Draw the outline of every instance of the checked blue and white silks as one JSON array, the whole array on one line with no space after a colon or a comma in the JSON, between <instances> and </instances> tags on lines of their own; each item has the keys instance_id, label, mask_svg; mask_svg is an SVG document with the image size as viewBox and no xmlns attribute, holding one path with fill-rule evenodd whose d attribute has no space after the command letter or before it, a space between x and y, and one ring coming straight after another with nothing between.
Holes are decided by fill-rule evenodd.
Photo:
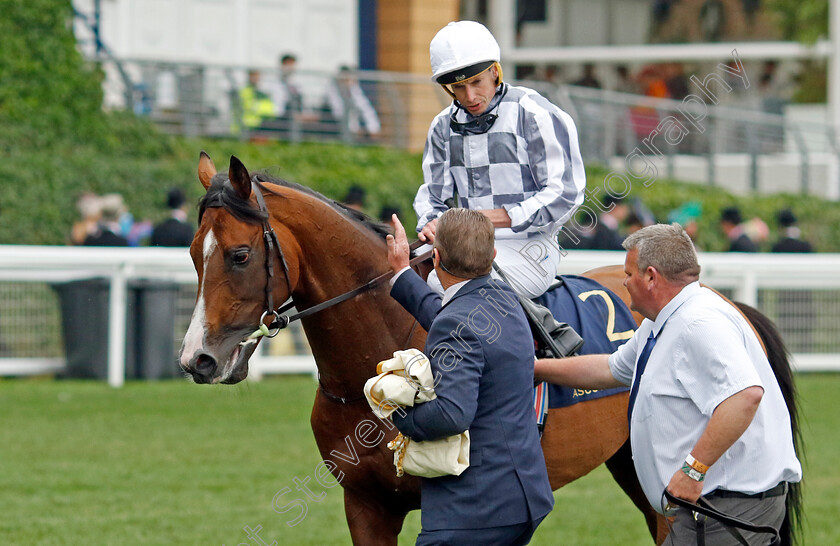
<instances>
[{"instance_id":1,"label":"checked blue and white silks","mask_svg":"<svg viewBox=\"0 0 840 546\"><path fill-rule=\"evenodd\" d=\"M424 181L413 203L418 219L418 231L430 221L440 216L447 208L445 201L457 193L460 207L481 210L504 208L511 219L511 228L496 228L496 240L507 242L499 245L497 262L505 269L505 262L531 267L534 255L546 260L542 267L545 287L533 287L523 295L538 297L553 280L560 256L555 237L559 229L574 213L584 200L585 174L575 124L569 115L533 90L503 83L486 112L499 116L484 134L459 134L451 127L450 120L465 123L475 118L453 103L437 115L428 133L423 160ZM540 239L550 251L545 258L532 252L530 258L521 249ZM512 271L514 280L520 275Z\"/></svg>"}]
</instances>

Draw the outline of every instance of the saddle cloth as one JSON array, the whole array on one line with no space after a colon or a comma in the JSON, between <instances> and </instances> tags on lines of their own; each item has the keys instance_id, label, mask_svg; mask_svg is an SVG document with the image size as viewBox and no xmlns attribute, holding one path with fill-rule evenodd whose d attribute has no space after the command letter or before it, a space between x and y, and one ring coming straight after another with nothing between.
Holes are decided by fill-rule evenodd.
<instances>
[{"instance_id":1,"label":"saddle cloth","mask_svg":"<svg viewBox=\"0 0 840 546\"><path fill-rule=\"evenodd\" d=\"M614 352L633 335L636 325L631 312L621 299L614 293L596 281L585 277L573 275L558 276L560 283L535 300L549 309L557 320L568 323L585 341L578 354L604 354ZM549 384L535 389L535 407L539 418L541 410L536 407L537 403L545 403L543 398L547 396L549 409L569 406L575 403L607 396L628 390L626 387L598 390L583 390ZM545 395L539 389L545 390Z\"/></svg>"}]
</instances>

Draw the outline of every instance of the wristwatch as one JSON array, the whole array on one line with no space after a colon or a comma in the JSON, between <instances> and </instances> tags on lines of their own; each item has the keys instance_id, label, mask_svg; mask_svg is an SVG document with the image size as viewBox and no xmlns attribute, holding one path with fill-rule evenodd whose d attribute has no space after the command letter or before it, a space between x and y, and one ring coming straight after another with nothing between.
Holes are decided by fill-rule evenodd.
<instances>
[{"instance_id":1,"label":"wristwatch","mask_svg":"<svg viewBox=\"0 0 840 546\"><path fill-rule=\"evenodd\" d=\"M704 481L705 477L705 473L702 473L693 468L686 462L682 467L682 470L687 476L695 481L700 482Z\"/></svg>"}]
</instances>

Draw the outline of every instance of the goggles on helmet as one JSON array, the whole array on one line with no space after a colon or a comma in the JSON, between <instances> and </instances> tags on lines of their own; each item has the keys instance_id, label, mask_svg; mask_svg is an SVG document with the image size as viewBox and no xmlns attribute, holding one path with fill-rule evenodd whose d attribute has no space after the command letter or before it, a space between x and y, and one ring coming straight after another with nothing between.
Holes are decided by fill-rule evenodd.
<instances>
[{"instance_id":1,"label":"goggles on helmet","mask_svg":"<svg viewBox=\"0 0 840 546\"><path fill-rule=\"evenodd\" d=\"M472 120L462 123L456 121L456 112L453 112L450 117L450 127L455 134L464 135L470 134L477 135L486 133L493 125L498 117L498 115L491 113L485 113Z\"/></svg>"},{"instance_id":2,"label":"goggles on helmet","mask_svg":"<svg viewBox=\"0 0 840 546\"><path fill-rule=\"evenodd\" d=\"M437 84L446 85L467 81L482 73L487 70L495 64L495 61L486 61L469 66L444 74L437 78Z\"/></svg>"},{"instance_id":3,"label":"goggles on helmet","mask_svg":"<svg viewBox=\"0 0 840 546\"><path fill-rule=\"evenodd\" d=\"M502 69L500 64L496 61L488 63L480 63L471 67L458 71L458 75L447 74L441 77L438 82L448 95L450 95L455 100L456 96L451 87L456 84L465 84L476 78L493 67L497 70L496 85L502 84L503 78ZM463 77L467 74L471 74L469 77ZM444 79L450 83L443 83Z\"/></svg>"}]
</instances>

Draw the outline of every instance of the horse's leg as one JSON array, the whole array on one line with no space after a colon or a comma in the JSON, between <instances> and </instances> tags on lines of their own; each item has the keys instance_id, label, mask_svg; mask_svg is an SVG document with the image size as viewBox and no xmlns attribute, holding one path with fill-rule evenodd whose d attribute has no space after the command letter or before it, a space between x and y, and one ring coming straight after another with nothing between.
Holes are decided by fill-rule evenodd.
<instances>
[{"instance_id":1,"label":"horse's leg","mask_svg":"<svg viewBox=\"0 0 840 546\"><path fill-rule=\"evenodd\" d=\"M392 511L385 504L374 501L368 496L362 496L349 489L344 489L345 512L352 540L354 545L395 546L398 542L398 536L402 528L405 516L404 512L399 514Z\"/></svg>"},{"instance_id":2,"label":"horse's leg","mask_svg":"<svg viewBox=\"0 0 840 546\"><path fill-rule=\"evenodd\" d=\"M557 489L586 474L603 463L617 451L628 437L626 414L628 394L623 393L550 410L542 438L542 445L552 488Z\"/></svg>"},{"instance_id":3,"label":"horse's leg","mask_svg":"<svg viewBox=\"0 0 840 546\"><path fill-rule=\"evenodd\" d=\"M668 532L667 522L664 516L657 513L651 506L643 492L635 471L629 439L629 437L615 454L608 459L605 464L615 480L644 516L650 533L656 544L662 544Z\"/></svg>"}]
</instances>

